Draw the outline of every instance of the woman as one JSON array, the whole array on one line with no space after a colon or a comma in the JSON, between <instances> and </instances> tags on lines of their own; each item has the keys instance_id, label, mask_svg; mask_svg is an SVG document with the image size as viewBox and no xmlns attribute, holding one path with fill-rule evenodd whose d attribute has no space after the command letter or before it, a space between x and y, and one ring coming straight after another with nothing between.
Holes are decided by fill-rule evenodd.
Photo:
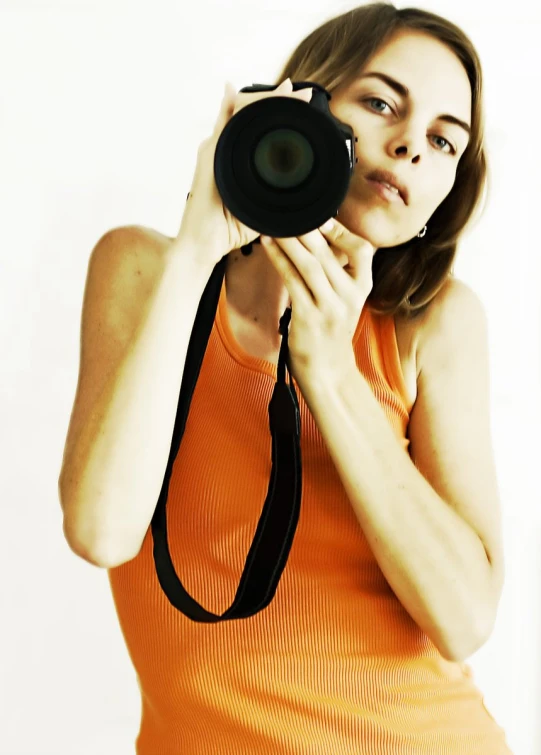
<instances>
[{"instance_id":1,"label":"woman","mask_svg":"<svg viewBox=\"0 0 541 755\"><path fill-rule=\"evenodd\" d=\"M128 383L128 366L118 373L102 412L102 462L127 448L130 416L132 467L107 467L116 492L101 508L104 522L115 504L119 524L99 548L83 544L83 525L65 527L72 548L92 562L107 567L119 620L142 693L142 723L137 739L137 755L233 753L509 754L504 734L485 707L465 659L486 642L494 624L504 576L499 499L490 444L486 322L480 299L451 273L459 238L479 203L486 181L480 63L471 42L457 26L429 12L378 3L355 9L325 23L298 46L277 79L316 81L332 93L331 112L355 130L358 162L333 230L317 229L297 239L259 240L221 207L209 166L219 134L243 98L226 97L212 138L204 142L179 235L174 241L140 228L109 236L109 261L122 248L125 278L137 268L148 296L150 279L161 283L136 349L132 342L132 375L147 369L148 383ZM276 379L280 316L291 301L289 351L302 414L303 507L289 559L271 605L248 619L210 624L193 622L169 603L157 580L149 524L162 480L182 370L178 355L187 345L177 337L186 312L165 303L184 280L183 296L190 301L190 328L206 279L226 249L228 255L225 280L182 443L168 483L168 540L177 573L187 591L209 610L221 615L232 601L267 490L271 465L268 404ZM134 404L151 395L154 409L140 424ZM136 499L118 494L128 475L143 493ZM147 457L135 457L134 431L147 437ZM132 400L122 423L112 395ZM170 416L167 432L150 425L151 415ZM373 181L381 170L400 192ZM143 474L151 454L160 475ZM287 80L278 93L293 96ZM76 478L74 461L64 479ZM66 482L65 517L70 508Z\"/></svg>"}]
</instances>

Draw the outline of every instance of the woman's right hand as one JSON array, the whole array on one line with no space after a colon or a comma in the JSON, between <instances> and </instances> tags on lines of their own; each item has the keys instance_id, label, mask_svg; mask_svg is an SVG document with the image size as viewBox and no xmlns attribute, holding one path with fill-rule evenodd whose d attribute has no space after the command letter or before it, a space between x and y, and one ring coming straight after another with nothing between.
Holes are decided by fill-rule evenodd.
<instances>
[{"instance_id":1,"label":"woman's right hand","mask_svg":"<svg viewBox=\"0 0 541 755\"><path fill-rule=\"evenodd\" d=\"M178 246L189 248L195 254L203 266L211 272L214 267L222 258L233 250L238 249L256 239L261 234L241 223L224 205L216 185L214 175L214 159L217 143L224 128L231 117L247 105L267 97L280 96L288 96L309 102L312 96L313 88L306 88L294 93L290 79L286 79L278 88L271 92L246 93L236 93L233 87L227 81L226 90L212 135L201 142L189 197L186 203L179 232L173 242L173 247Z\"/></svg>"}]
</instances>

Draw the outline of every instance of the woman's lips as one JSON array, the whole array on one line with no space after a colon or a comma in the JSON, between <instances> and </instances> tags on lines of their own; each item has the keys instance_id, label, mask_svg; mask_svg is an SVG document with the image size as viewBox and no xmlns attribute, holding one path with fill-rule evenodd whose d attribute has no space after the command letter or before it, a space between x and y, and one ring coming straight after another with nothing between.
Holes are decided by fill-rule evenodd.
<instances>
[{"instance_id":1,"label":"woman's lips","mask_svg":"<svg viewBox=\"0 0 541 755\"><path fill-rule=\"evenodd\" d=\"M403 203L403 199L399 193L386 187L387 186L378 181L366 179L368 184L370 184L375 192L377 194L382 198L390 202L398 202Z\"/></svg>"}]
</instances>

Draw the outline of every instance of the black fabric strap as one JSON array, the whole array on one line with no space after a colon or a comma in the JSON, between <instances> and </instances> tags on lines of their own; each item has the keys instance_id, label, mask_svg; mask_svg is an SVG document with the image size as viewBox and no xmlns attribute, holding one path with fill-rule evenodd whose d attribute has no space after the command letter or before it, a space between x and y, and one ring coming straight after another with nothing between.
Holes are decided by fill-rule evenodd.
<instances>
[{"instance_id":1,"label":"black fabric strap","mask_svg":"<svg viewBox=\"0 0 541 755\"><path fill-rule=\"evenodd\" d=\"M267 607L273 599L288 558L299 519L302 490L302 469L300 443L300 414L298 402L290 371L288 345L288 330L292 308L287 308L280 320L281 343L278 363L277 380L269 406L269 422L272 439L272 466L268 491L252 545L249 551L235 597L230 607L221 616L208 611L187 593L175 570L168 545L166 507L172 470L184 432L192 398L214 322L225 272L226 256L214 268L201 299L188 346L169 457L160 495L151 522L154 561L159 582L171 604L189 618L197 622L209 623L250 617ZM289 385L285 379L286 365L289 373Z\"/></svg>"}]
</instances>

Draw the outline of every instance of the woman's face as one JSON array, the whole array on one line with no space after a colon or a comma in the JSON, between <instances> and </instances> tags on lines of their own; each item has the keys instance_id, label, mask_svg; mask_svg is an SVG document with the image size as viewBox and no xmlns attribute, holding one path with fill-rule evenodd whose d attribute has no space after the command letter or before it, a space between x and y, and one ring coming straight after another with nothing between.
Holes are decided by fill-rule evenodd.
<instances>
[{"instance_id":1,"label":"woman's face","mask_svg":"<svg viewBox=\"0 0 541 755\"><path fill-rule=\"evenodd\" d=\"M471 88L466 72L458 58L443 43L424 33L401 31L377 52L353 82L332 92L330 108L333 115L351 126L358 141L355 145L357 161L347 195L339 210L338 219L353 232L367 239L376 247L391 247L412 239L429 221L432 214L450 192L455 180L457 165L468 144L469 135L461 126L438 119L440 115L451 115L469 125L471 121ZM390 171L409 189L408 205L401 201L390 202L380 197L364 176L378 168ZM369 71L386 74L409 89L409 97L402 96L388 84L378 78L365 76Z\"/></svg>"}]
</instances>

